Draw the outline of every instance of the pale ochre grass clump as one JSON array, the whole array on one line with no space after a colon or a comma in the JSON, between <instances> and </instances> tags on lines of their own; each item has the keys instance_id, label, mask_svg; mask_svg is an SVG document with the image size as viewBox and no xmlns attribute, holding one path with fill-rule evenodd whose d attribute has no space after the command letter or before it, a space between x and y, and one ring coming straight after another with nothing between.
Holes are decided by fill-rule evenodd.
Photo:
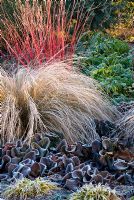
<instances>
[{"instance_id":1,"label":"pale ochre grass clump","mask_svg":"<svg viewBox=\"0 0 134 200\"><path fill-rule=\"evenodd\" d=\"M21 138L30 141L34 133L38 131L50 130L63 133L64 137L70 142L79 141L77 140L90 142L94 139L99 137L95 130L95 126L94 119L114 121L118 116L119 114L115 107L110 104L100 90L96 81L77 72L67 70L68 66L64 62L60 63L55 63L45 66L43 65L38 68L33 70L27 69L18 69L18 72L10 76L4 73L1 76L2 84L1 89L1 93L3 105L2 132L1 138L5 141L12 141Z\"/></svg>"},{"instance_id":2,"label":"pale ochre grass clump","mask_svg":"<svg viewBox=\"0 0 134 200\"><path fill-rule=\"evenodd\" d=\"M116 194L114 190L111 190L111 188L107 186L99 185L95 185L97 186L90 184L89 185L85 185L79 190L73 194L71 196L70 200L121 200Z\"/></svg>"},{"instance_id":3,"label":"pale ochre grass clump","mask_svg":"<svg viewBox=\"0 0 134 200\"><path fill-rule=\"evenodd\" d=\"M42 180L44 179L38 178L32 181L26 178L19 180L14 184L13 184L7 188L5 192L3 193L3 197L7 200L25 200L29 198L33 198L44 195L47 195L54 190L58 190L59 188L54 184L50 182L49 182Z\"/></svg>"},{"instance_id":4,"label":"pale ochre grass clump","mask_svg":"<svg viewBox=\"0 0 134 200\"><path fill-rule=\"evenodd\" d=\"M130 139L133 144L134 140L134 108L131 108L130 110L126 112L124 116L118 121L117 126L118 126L120 131L119 134L121 136L122 136L127 139L127 138L131 138Z\"/></svg>"}]
</instances>

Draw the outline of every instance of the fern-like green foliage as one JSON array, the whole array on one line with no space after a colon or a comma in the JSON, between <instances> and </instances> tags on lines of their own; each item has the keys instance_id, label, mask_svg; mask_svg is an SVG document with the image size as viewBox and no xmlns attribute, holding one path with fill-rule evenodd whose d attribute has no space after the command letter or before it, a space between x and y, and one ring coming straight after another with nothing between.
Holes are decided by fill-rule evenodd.
<instances>
[{"instance_id":1,"label":"fern-like green foliage","mask_svg":"<svg viewBox=\"0 0 134 200\"><path fill-rule=\"evenodd\" d=\"M125 42L115 38L113 38L101 32L97 33L84 36L78 44L77 53L83 57L80 62L81 70L81 72L98 80L105 92L111 97L118 102L122 100L134 99L134 89L132 88L133 80L133 70L132 72L133 64L133 54L131 49L130 51L128 44Z\"/></svg>"},{"instance_id":2,"label":"fern-like green foliage","mask_svg":"<svg viewBox=\"0 0 134 200\"><path fill-rule=\"evenodd\" d=\"M29 198L33 198L38 196L42 196L43 195L48 194L53 190L57 190L58 188L57 186L52 183L42 180L44 179L38 178L32 181L26 178L19 180L14 184L8 187L6 191L3 193L3 197L8 200L12 200L10 199L16 200L20 200Z\"/></svg>"},{"instance_id":3,"label":"fern-like green foliage","mask_svg":"<svg viewBox=\"0 0 134 200\"><path fill-rule=\"evenodd\" d=\"M82 188L72 195L70 200L120 200L120 199L115 193L115 191L110 189L109 187L100 185L95 186L91 184L87 185L84 185Z\"/></svg>"}]
</instances>

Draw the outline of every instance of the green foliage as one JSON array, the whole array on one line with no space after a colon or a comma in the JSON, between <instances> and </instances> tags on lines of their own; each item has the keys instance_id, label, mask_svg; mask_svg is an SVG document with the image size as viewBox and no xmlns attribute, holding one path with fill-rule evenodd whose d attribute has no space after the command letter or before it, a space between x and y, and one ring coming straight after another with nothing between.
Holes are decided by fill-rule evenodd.
<instances>
[{"instance_id":1,"label":"green foliage","mask_svg":"<svg viewBox=\"0 0 134 200\"><path fill-rule=\"evenodd\" d=\"M119 4L121 3L119 2L123 2L123 7L117 10L116 11L117 19L117 23L108 30L106 31L109 33L113 36L124 39L127 41L132 42L134 42L134 22L133 18L134 14L134 2L130 0L125 1L123 0L116 0L114 3L115 6Z\"/></svg>"},{"instance_id":2,"label":"green foliage","mask_svg":"<svg viewBox=\"0 0 134 200\"><path fill-rule=\"evenodd\" d=\"M117 8L116 12L118 19L119 22L123 21L121 22L125 23L129 23L127 22L131 20L132 23L134 12L134 2L131 0L126 0L128 1L124 0L114 0L113 2L113 6L118 7L118 10ZM123 6L120 6L121 5Z\"/></svg>"},{"instance_id":3,"label":"green foliage","mask_svg":"<svg viewBox=\"0 0 134 200\"><path fill-rule=\"evenodd\" d=\"M87 23L90 28L91 29L93 30L105 28L109 27L109 26L115 19L115 9L117 9L117 6L115 7L112 2L114 1L110 0L92 0L79 0L79 2L83 3L81 4L86 6L84 6L83 17L87 10L89 11L90 9L90 15L88 19L88 23ZM74 1L76 0L67 0L67 10L73 2ZM73 17L76 19L77 18L76 16L77 14ZM78 9L77 7L76 10Z\"/></svg>"},{"instance_id":4,"label":"green foliage","mask_svg":"<svg viewBox=\"0 0 134 200\"><path fill-rule=\"evenodd\" d=\"M94 78L94 79L98 80L102 87L108 95L117 101L117 102L121 100L126 100L130 98L134 98L134 92L132 86L133 82L133 74L132 70L133 64L133 55L129 48L129 47L126 42L121 41L121 40L109 37L109 36L99 32L100 33L93 34L83 37L79 43L77 51L78 54L86 57L82 58L80 63L81 65L81 69L82 73L83 73Z\"/></svg>"},{"instance_id":5,"label":"green foliage","mask_svg":"<svg viewBox=\"0 0 134 200\"><path fill-rule=\"evenodd\" d=\"M121 199L117 197L114 190L111 190L109 187L100 185L95 186L91 184L87 185L85 185L79 190L75 193L73 194L70 200L112 200L110 199L115 200L119 200Z\"/></svg>"},{"instance_id":6,"label":"green foliage","mask_svg":"<svg viewBox=\"0 0 134 200\"><path fill-rule=\"evenodd\" d=\"M117 2L119 3L114 3L114 1L112 0L92 0L78 0L79 3L80 1L85 8L83 12L83 16L85 14L87 10L89 11L90 9L90 15L87 21L88 27L89 28L92 30L100 30L105 28L109 28L111 24L114 24L118 19L118 10L122 10L124 8L125 4L124 5L124 0ZM75 0L67 0L67 8L69 8ZM73 17L76 19L76 16ZM76 9L78 9L77 7Z\"/></svg>"},{"instance_id":7,"label":"green foliage","mask_svg":"<svg viewBox=\"0 0 134 200\"><path fill-rule=\"evenodd\" d=\"M57 186L52 183L45 181L42 179L38 178L33 181L30 180L26 178L17 181L16 184L11 185L4 193L3 195L7 200L10 199L16 199L14 200L25 199L40 196L46 194L48 194L50 191L58 189Z\"/></svg>"},{"instance_id":8,"label":"green foliage","mask_svg":"<svg viewBox=\"0 0 134 200\"><path fill-rule=\"evenodd\" d=\"M13 16L14 10L16 6L16 0L14 0L11 2L8 0L1 0L0 7L0 11L2 19L5 17L6 13L8 14L8 18L9 16L13 21L14 17Z\"/></svg>"}]
</instances>

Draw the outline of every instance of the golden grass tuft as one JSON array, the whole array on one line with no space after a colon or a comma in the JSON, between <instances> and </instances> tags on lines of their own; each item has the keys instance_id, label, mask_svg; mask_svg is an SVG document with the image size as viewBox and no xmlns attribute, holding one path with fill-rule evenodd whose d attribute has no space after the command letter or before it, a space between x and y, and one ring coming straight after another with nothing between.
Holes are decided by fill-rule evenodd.
<instances>
[{"instance_id":1,"label":"golden grass tuft","mask_svg":"<svg viewBox=\"0 0 134 200\"><path fill-rule=\"evenodd\" d=\"M81 189L76 192L71 196L70 200L122 200L116 195L114 190L111 190L111 188L107 186L99 185L95 185L97 186L90 184L86 185L84 185Z\"/></svg>"},{"instance_id":2,"label":"golden grass tuft","mask_svg":"<svg viewBox=\"0 0 134 200\"><path fill-rule=\"evenodd\" d=\"M19 180L14 184L10 186L9 186L3 194L4 198L7 200L24 200L29 198L33 198L44 195L48 195L53 190L58 190L58 187L52 183L50 182L44 181L43 179L39 178L36 179L32 181L26 178Z\"/></svg>"},{"instance_id":3,"label":"golden grass tuft","mask_svg":"<svg viewBox=\"0 0 134 200\"><path fill-rule=\"evenodd\" d=\"M12 76L5 73L1 73L1 78L2 84L0 92L2 97L4 107L3 107L2 130L2 138L4 141L12 141L21 138L30 141L34 133L38 131L49 130L63 133L65 138L70 142L72 142L80 140L89 142L98 137L98 135L95 130L95 126L94 119L114 121L118 116L119 114L115 107L111 105L99 89L99 87L96 81L77 72L67 70L68 66L62 62L60 63L55 63L47 65L47 67L43 65L39 68L34 70L26 69L18 69L18 72Z\"/></svg>"}]
</instances>

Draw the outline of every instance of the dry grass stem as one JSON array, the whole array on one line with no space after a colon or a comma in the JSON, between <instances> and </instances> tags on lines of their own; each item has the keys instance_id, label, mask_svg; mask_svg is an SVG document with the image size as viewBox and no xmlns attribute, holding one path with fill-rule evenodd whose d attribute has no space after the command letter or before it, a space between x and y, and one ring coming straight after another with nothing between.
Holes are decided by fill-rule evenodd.
<instances>
[{"instance_id":1,"label":"dry grass stem","mask_svg":"<svg viewBox=\"0 0 134 200\"><path fill-rule=\"evenodd\" d=\"M127 111L125 115L119 120L117 126L119 127L120 133L119 131L119 136L123 137L127 139L128 138L130 138L132 143L134 142L134 108L132 108L128 111Z\"/></svg>"}]
</instances>

